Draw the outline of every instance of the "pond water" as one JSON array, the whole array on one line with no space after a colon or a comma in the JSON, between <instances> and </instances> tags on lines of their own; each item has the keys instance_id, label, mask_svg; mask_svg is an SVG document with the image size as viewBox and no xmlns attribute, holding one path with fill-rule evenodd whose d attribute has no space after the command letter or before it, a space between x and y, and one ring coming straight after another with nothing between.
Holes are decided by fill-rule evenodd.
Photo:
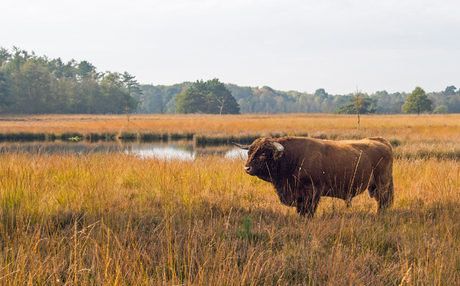
<instances>
[{"instance_id":1,"label":"pond water","mask_svg":"<svg viewBox=\"0 0 460 286\"><path fill-rule=\"evenodd\" d=\"M99 142L95 143L81 142L37 142L15 143L0 143L0 153L9 152L45 153L52 154L60 153L71 154L77 154L81 155L93 153L122 153L143 158L153 158L171 160L193 160L198 157L211 156L219 156L230 159L237 158L247 159L247 151L231 146L207 147L195 147L192 141L167 143L163 142L147 143L138 143L117 141L119 142Z\"/></svg>"}]
</instances>

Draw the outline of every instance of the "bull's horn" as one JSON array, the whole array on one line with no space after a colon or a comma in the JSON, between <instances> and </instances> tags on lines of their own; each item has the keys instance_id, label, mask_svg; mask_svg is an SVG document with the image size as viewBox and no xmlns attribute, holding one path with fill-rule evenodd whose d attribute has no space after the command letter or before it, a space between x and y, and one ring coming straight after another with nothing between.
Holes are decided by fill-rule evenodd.
<instances>
[{"instance_id":1,"label":"bull's horn","mask_svg":"<svg viewBox=\"0 0 460 286\"><path fill-rule=\"evenodd\" d=\"M272 145L278 150L276 151L283 152L284 150L284 146L281 144L277 142L272 142Z\"/></svg>"},{"instance_id":2,"label":"bull's horn","mask_svg":"<svg viewBox=\"0 0 460 286\"><path fill-rule=\"evenodd\" d=\"M231 143L239 148L246 150L248 150L251 145L244 145L237 143L233 142Z\"/></svg>"}]
</instances>

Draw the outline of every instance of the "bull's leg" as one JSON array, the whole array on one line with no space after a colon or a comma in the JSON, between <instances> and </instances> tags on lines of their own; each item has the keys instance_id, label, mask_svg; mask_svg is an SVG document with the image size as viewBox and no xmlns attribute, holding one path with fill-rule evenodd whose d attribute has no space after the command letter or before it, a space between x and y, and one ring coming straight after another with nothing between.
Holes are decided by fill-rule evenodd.
<instances>
[{"instance_id":1,"label":"bull's leg","mask_svg":"<svg viewBox=\"0 0 460 286\"><path fill-rule=\"evenodd\" d=\"M317 207L317 204L314 204L313 199L311 198L308 199L302 203L298 202L296 206L296 209L300 216L307 216L307 218L313 218L315 212Z\"/></svg>"},{"instance_id":2,"label":"bull's leg","mask_svg":"<svg viewBox=\"0 0 460 286\"><path fill-rule=\"evenodd\" d=\"M321 197L319 192L313 188L313 189L308 188L304 193L304 194L308 194L304 197L300 198L297 199L296 205L296 209L298 213L302 216L306 216L309 218L313 218L314 214L316 211L320 198Z\"/></svg>"},{"instance_id":3,"label":"bull's leg","mask_svg":"<svg viewBox=\"0 0 460 286\"><path fill-rule=\"evenodd\" d=\"M308 212L309 217L313 217L317 209L317 208L320 198L319 194L318 196L314 196L312 200L311 199L311 204L309 210L308 208L309 212L309 214Z\"/></svg>"},{"instance_id":4,"label":"bull's leg","mask_svg":"<svg viewBox=\"0 0 460 286\"><path fill-rule=\"evenodd\" d=\"M384 184L382 182L378 182L380 183L374 195L374 196L378 204L378 212L381 212L388 208L392 206L394 199L394 189L393 180L391 176L388 181Z\"/></svg>"},{"instance_id":5,"label":"bull's leg","mask_svg":"<svg viewBox=\"0 0 460 286\"><path fill-rule=\"evenodd\" d=\"M296 210L299 215L304 216L306 215L307 211L307 207L306 203L301 200L296 202Z\"/></svg>"},{"instance_id":6,"label":"bull's leg","mask_svg":"<svg viewBox=\"0 0 460 286\"><path fill-rule=\"evenodd\" d=\"M374 181L373 183L369 185L368 190L368 192L369 198L373 198L374 197L377 186L376 185Z\"/></svg>"}]
</instances>

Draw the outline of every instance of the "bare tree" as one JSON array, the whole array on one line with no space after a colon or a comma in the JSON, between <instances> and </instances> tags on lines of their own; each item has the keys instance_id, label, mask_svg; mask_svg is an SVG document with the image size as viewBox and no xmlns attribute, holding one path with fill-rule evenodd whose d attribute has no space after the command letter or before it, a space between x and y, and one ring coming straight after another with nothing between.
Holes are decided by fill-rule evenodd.
<instances>
[{"instance_id":1,"label":"bare tree","mask_svg":"<svg viewBox=\"0 0 460 286\"><path fill-rule=\"evenodd\" d=\"M127 117L127 123L126 127L128 127L130 118L131 111L129 107L127 106L125 106L123 110Z\"/></svg>"},{"instance_id":2,"label":"bare tree","mask_svg":"<svg viewBox=\"0 0 460 286\"><path fill-rule=\"evenodd\" d=\"M216 99L220 104L220 113L218 114L222 115L222 111L225 103L226 103L227 99L226 97L221 97L223 98L216 98Z\"/></svg>"},{"instance_id":3,"label":"bare tree","mask_svg":"<svg viewBox=\"0 0 460 286\"><path fill-rule=\"evenodd\" d=\"M356 109L358 118L358 131L360 128L360 111L364 105L365 103L365 99L363 96L362 92L357 88L353 96L350 100L352 102Z\"/></svg>"}]
</instances>

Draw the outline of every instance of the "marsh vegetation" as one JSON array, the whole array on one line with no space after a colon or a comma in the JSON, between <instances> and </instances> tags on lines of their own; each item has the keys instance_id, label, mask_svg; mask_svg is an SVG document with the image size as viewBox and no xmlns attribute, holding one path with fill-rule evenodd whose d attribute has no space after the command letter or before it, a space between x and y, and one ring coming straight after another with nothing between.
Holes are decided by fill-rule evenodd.
<instances>
[{"instance_id":1,"label":"marsh vegetation","mask_svg":"<svg viewBox=\"0 0 460 286\"><path fill-rule=\"evenodd\" d=\"M394 174L395 202L393 208L383 215L377 215L375 201L364 195L355 198L352 208L346 208L344 201L327 198L322 199L315 217L310 220L298 216L294 209L281 205L270 184L245 174L243 170L244 159L215 156L201 156L189 161L137 157L118 152L105 154L100 153L78 154L4 152L0 158L0 285L84 285L88 284L103 285L318 285L454 285L460 282L460 194L460 166L458 154L460 149L460 115L383 116L361 116L361 131L356 131L356 116L333 115L155 116L131 115L128 130L123 116L58 116L10 117L0 122L0 133L23 132L54 134L65 132L93 133L148 132L191 133L202 136L217 137L293 134L336 140L381 135L393 143L395 154Z\"/></svg>"}]
</instances>

